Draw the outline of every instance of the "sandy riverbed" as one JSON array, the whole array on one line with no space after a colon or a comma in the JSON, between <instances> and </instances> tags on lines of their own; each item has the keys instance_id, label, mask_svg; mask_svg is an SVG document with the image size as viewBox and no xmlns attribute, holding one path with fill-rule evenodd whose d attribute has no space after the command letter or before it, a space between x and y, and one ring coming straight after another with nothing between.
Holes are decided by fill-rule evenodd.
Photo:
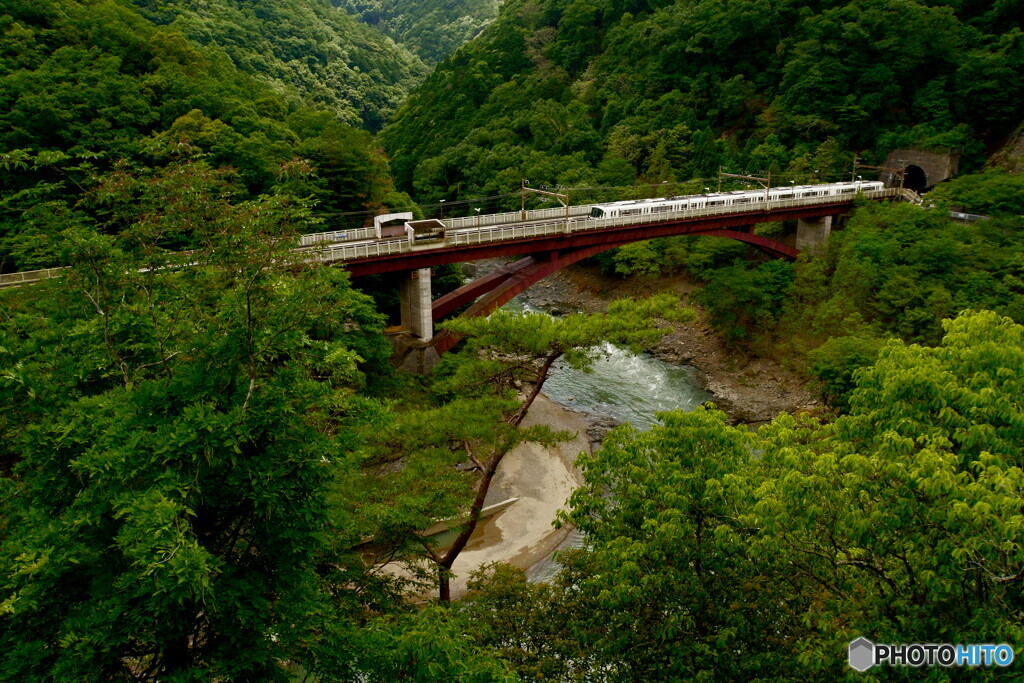
<instances>
[{"instance_id":1,"label":"sandy riverbed","mask_svg":"<svg viewBox=\"0 0 1024 683\"><path fill-rule=\"evenodd\" d=\"M554 429L574 432L574 438L550 449L531 443L522 444L504 457L490 490L488 504L519 495L520 500L501 513L487 520L475 533L466 549L460 554L453 569L458 578L452 582L453 596L465 592L465 581L471 571L489 562L503 562L526 569L550 554L568 533L567 529L557 530L551 525L559 509L566 508L569 496L581 481L574 465L577 455L591 447L586 431L590 423L585 415L566 409L541 394L536 399L522 425L546 424Z\"/></svg>"},{"instance_id":2,"label":"sandy riverbed","mask_svg":"<svg viewBox=\"0 0 1024 683\"><path fill-rule=\"evenodd\" d=\"M500 561L525 570L550 554L568 533L567 529L556 530L552 524L558 511L566 507L568 498L581 480L574 466L577 455L591 448L587 430L591 423L586 415L565 408L541 394L536 399L524 421L523 426L545 424L555 429L573 432L575 437L552 448L545 448L533 443L523 443L505 456L491 485L486 503L490 505L516 496L521 498L502 512L483 521L478 527L453 567L454 578L451 582L451 595L456 598L466 592L466 583L471 572L486 564ZM436 591L424 598L437 598Z\"/></svg>"}]
</instances>

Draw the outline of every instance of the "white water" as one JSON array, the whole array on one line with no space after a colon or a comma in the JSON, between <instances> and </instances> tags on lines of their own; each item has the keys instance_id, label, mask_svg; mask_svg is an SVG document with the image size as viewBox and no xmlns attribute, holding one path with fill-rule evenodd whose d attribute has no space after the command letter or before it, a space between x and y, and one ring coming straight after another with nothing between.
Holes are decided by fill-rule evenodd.
<instances>
[{"instance_id":1,"label":"white water","mask_svg":"<svg viewBox=\"0 0 1024 683\"><path fill-rule=\"evenodd\" d=\"M543 393L560 404L596 416L611 417L645 431L656 422L655 413L677 409L690 411L711 398L711 394L699 387L697 369L689 366L670 365L650 355L633 353L606 342L599 350L602 356L593 364L591 373L577 370L557 362L544 386ZM558 570L559 564L550 556L530 568L527 574L530 581L550 580ZM583 535L573 529L558 550L583 546ZM538 311L519 296L507 305L509 309L534 312Z\"/></svg>"},{"instance_id":2,"label":"white water","mask_svg":"<svg viewBox=\"0 0 1024 683\"><path fill-rule=\"evenodd\" d=\"M602 356L593 364L592 372L583 372L559 363L544 386L544 393L553 400L566 406L594 415L611 416L623 422L628 422L638 429L646 429L656 422L655 413L678 409L691 411L712 396L699 386L696 369L689 366L674 366L648 355L639 355L605 342L600 349Z\"/></svg>"}]
</instances>

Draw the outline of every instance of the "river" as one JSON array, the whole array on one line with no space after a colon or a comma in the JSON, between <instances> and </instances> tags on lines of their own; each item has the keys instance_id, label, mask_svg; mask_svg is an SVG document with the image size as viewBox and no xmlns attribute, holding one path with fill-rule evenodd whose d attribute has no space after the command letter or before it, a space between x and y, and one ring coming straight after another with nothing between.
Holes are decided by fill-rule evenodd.
<instances>
[{"instance_id":1,"label":"river","mask_svg":"<svg viewBox=\"0 0 1024 683\"><path fill-rule=\"evenodd\" d=\"M591 372L583 372L557 362L542 391L555 402L598 418L630 423L638 429L645 430L656 422L655 413L675 409L692 410L713 396L700 387L697 369L689 366L671 365L649 355L639 355L606 342L599 350L601 355L594 363ZM558 571L558 563L550 556L531 567L527 573L531 581L549 580ZM558 549L578 547L582 544L582 535L573 529ZM512 310L537 312L521 295L505 306Z\"/></svg>"}]
</instances>

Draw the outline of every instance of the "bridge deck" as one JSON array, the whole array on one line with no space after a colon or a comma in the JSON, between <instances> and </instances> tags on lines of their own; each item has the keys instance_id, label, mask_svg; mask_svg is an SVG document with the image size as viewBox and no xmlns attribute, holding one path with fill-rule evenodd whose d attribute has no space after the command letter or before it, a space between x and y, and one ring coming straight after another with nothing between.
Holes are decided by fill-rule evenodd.
<instances>
[{"instance_id":1,"label":"bridge deck","mask_svg":"<svg viewBox=\"0 0 1024 683\"><path fill-rule=\"evenodd\" d=\"M526 220L517 212L443 220L447 230L442 241L415 242L386 235L380 239L364 239L373 233L373 228L302 236L303 246L294 250L301 260L311 263L343 263L354 276L382 273L508 255L520 255L567 248L579 248L605 244L612 246L631 241L681 234L699 234L765 222L840 214L853 204L850 197L811 197L790 200L751 202L739 210L734 206L694 209L660 214L600 219L588 218L590 206L569 207L567 219L565 209L548 209L525 212ZM31 284L62 275L64 267L0 275L0 288ZM863 192L868 199L908 198L896 188ZM358 235L363 241L350 241Z\"/></svg>"},{"instance_id":2,"label":"bridge deck","mask_svg":"<svg viewBox=\"0 0 1024 683\"><path fill-rule=\"evenodd\" d=\"M442 243L410 243L406 240L385 240L352 244L327 245L311 251L310 260L326 263L343 262L354 276L383 273L501 256L522 255L557 249L588 247L600 244L615 246L625 242L682 234L699 234L767 222L834 215L847 211L853 205L850 197L816 197L793 200L751 203L738 210L734 207L687 210L651 216L635 216L606 219L575 218L555 220L531 221L462 230L448 230ZM896 188L863 193L869 199L886 199L900 196Z\"/></svg>"}]
</instances>

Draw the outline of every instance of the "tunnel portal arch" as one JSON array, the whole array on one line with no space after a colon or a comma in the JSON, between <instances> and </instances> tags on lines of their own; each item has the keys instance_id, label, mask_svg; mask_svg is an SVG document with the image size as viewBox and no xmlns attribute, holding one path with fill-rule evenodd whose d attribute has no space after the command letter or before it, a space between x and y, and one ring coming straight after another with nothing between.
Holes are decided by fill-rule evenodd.
<instances>
[{"instance_id":1,"label":"tunnel portal arch","mask_svg":"<svg viewBox=\"0 0 1024 683\"><path fill-rule=\"evenodd\" d=\"M929 186L927 173L920 166L913 164L908 164L904 170L904 177L903 186L916 192L920 193Z\"/></svg>"},{"instance_id":2,"label":"tunnel portal arch","mask_svg":"<svg viewBox=\"0 0 1024 683\"><path fill-rule=\"evenodd\" d=\"M915 149L897 149L888 154L882 166L886 169L902 169L905 174L902 186L918 192L926 190L954 176L958 169L960 154L958 149L950 148L942 153ZM900 181L897 173L885 171L879 177L890 187L896 187Z\"/></svg>"}]
</instances>

